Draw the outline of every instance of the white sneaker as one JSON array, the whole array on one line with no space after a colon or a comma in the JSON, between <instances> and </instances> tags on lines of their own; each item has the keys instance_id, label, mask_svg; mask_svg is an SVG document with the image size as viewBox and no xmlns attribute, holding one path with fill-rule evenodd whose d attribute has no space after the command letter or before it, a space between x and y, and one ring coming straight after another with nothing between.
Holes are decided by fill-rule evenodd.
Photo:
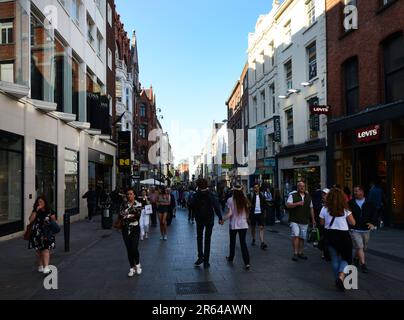
<instances>
[{"instance_id":1,"label":"white sneaker","mask_svg":"<svg viewBox=\"0 0 404 320\"><path fill-rule=\"evenodd\" d=\"M163 239L165 240L163 241L167 241L168 239L166 234Z\"/></svg>"},{"instance_id":2,"label":"white sneaker","mask_svg":"<svg viewBox=\"0 0 404 320\"><path fill-rule=\"evenodd\" d=\"M140 275L142 273L142 269L140 264L138 265L136 265L136 274Z\"/></svg>"},{"instance_id":3,"label":"white sneaker","mask_svg":"<svg viewBox=\"0 0 404 320\"><path fill-rule=\"evenodd\" d=\"M149 239L149 236L147 232L145 235L145 239Z\"/></svg>"},{"instance_id":4,"label":"white sneaker","mask_svg":"<svg viewBox=\"0 0 404 320\"><path fill-rule=\"evenodd\" d=\"M133 277L135 274L135 269L133 268L131 268L128 274L128 277Z\"/></svg>"},{"instance_id":5,"label":"white sneaker","mask_svg":"<svg viewBox=\"0 0 404 320\"><path fill-rule=\"evenodd\" d=\"M144 236L141 236L140 239L142 242L144 240Z\"/></svg>"},{"instance_id":6,"label":"white sneaker","mask_svg":"<svg viewBox=\"0 0 404 320\"><path fill-rule=\"evenodd\" d=\"M164 240L164 236L162 236L161 235L160 240Z\"/></svg>"},{"instance_id":7,"label":"white sneaker","mask_svg":"<svg viewBox=\"0 0 404 320\"><path fill-rule=\"evenodd\" d=\"M43 273L46 274L50 274L51 272L50 268L48 266L43 268Z\"/></svg>"},{"instance_id":8,"label":"white sneaker","mask_svg":"<svg viewBox=\"0 0 404 320\"><path fill-rule=\"evenodd\" d=\"M44 267L43 266L39 266L38 268L38 272L41 273L45 272L44 271Z\"/></svg>"}]
</instances>

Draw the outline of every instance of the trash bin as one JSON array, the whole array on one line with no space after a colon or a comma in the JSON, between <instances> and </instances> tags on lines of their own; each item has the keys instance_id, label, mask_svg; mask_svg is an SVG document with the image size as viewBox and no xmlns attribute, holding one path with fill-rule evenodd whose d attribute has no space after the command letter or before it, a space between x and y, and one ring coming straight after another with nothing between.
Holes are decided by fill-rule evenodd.
<instances>
[{"instance_id":1,"label":"trash bin","mask_svg":"<svg viewBox=\"0 0 404 320\"><path fill-rule=\"evenodd\" d=\"M102 220L101 218L102 224L102 228L105 229L112 229L113 223L113 213L111 209L111 203L112 202L108 201L102 204Z\"/></svg>"}]
</instances>

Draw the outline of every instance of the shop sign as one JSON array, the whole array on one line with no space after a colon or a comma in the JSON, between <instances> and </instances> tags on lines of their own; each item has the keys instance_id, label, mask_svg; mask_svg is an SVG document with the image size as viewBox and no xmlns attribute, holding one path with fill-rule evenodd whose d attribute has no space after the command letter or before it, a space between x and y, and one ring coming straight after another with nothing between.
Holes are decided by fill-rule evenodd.
<instances>
[{"instance_id":1,"label":"shop sign","mask_svg":"<svg viewBox=\"0 0 404 320\"><path fill-rule=\"evenodd\" d=\"M276 163L275 158L268 158L264 160L264 166L267 167L275 167L276 165Z\"/></svg>"},{"instance_id":2,"label":"shop sign","mask_svg":"<svg viewBox=\"0 0 404 320\"><path fill-rule=\"evenodd\" d=\"M131 132L127 131L123 132L118 132L118 159L119 168L120 172L130 172L131 170L131 148L130 144L131 140Z\"/></svg>"},{"instance_id":3,"label":"shop sign","mask_svg":"<svg viewBox=\"0 0 404 320\"><path fill-rule=\"evenodd\" d=\"M317 105L313 104L311 105L310 106L310 113L314 115L326 115L328 116L330 112L331 108L330 106L326 105Z\"/></svg>"},{"instance_id":4,"label":"shop sign","mask_svg":"<svg viewBox=\"0 0 404 320\"><path fill-rule=\"evenodd\" d=\"M274 128L274 132L273 141L276 142L281 142L281 125L280 116L274 116L273 118Z\"/></svg>"},{"instance_id":5,"label":"shop sign","mask_svg":"<svg viewBox=\"0 0 404 320\"><path fill-rule=\"evenodd\" d=\"M318 162L319 160L319 156L317 155L308 155L310 156L302 157L295 157L293 160L294 165L306 165L310 163L311 162Z\"/></svg>"},{"instance_id":6,"label":"shop sign","mask_svg":"<svg viewBox=\"0 0 404 320\"><path fill-rule=\"evenodd\" d=\"M373 141L377 141L380 140L381 136L381 126L379 125L376 125L364 128L363 128L356 130L356 139L358 143L365 143Z\"/></svg>"},{"instance_id":7,"label":"shop sign","mask_svg":"<svg viewBox=\"0 0 404 320\"><path fill-rule=\"evenodd\" d=\"M265 149L265 136L266 128L262 126L258 126L256 129L256 137L257 147L256 145L257 150L261 150Z\"/></svg>"}]
</instances>

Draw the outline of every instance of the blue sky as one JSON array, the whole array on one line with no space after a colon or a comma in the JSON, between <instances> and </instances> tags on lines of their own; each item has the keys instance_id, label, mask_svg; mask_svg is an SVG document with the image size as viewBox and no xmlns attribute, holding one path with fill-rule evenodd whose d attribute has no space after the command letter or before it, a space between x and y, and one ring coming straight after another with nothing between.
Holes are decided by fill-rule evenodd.
<instances>
[{"instance_id":1,"label":"blue sky","mask_svg":"<svg viewBox=\"0 0 404 320\"><path fill-rule=\"evenodd\" d=\"M227 117L225 102L240 75L247 58L248 33L253 32L259 15L269 13L273 0L148 0L116 0L117 9L129 35L134 28L137 34L140 65L140 79L143 86L148 87L152 84L156 94L158 107L162 109L164 130L169 132L176 164L181 159L197 154L207 137L206 130L210 130L214 120L220 122ZM198 130L198 138L186 139L191 129Z\"/></svg>"}]
</instances>

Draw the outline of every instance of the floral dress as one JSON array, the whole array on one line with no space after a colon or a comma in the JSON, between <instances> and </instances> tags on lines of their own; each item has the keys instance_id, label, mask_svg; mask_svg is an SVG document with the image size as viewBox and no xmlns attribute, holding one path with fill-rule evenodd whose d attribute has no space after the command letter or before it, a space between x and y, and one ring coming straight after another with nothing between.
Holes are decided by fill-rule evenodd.
<instances>
[{"instance_id":1,"label":"floral dress","mask_svg":"<svg viewBox=\"0 0 404 320\"><path fill-rule=\"evenodd\" d=\"M42 211L38 211L32 229L32 233L31 238L29 242L29 248L33 248L38 251L50 250L55 248L55 236L51 231L48 225L54 214L50 211L48 212Z\"/></svg>"}]
</instances>

